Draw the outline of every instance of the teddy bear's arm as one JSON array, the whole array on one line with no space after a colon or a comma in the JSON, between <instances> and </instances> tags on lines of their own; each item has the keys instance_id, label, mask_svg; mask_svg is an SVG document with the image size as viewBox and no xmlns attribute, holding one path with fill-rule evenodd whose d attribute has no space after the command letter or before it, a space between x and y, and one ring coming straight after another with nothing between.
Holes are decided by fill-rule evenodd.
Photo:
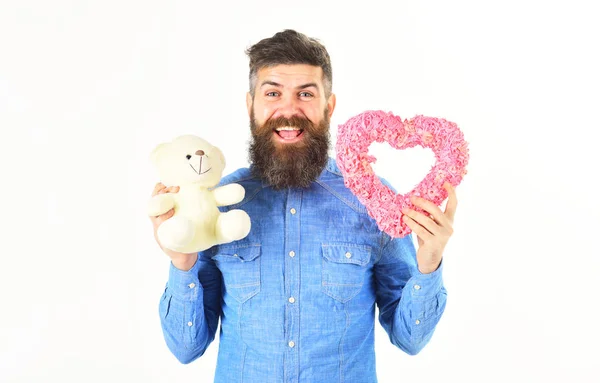
<instances>
[{"instance_id":1,"label":"teddy bear's arm","mask_svg":"<svg viewBox=\"0 0 600 383\"><path fill-rule=\"evenodd\" d=\"M160 194L153 196L150 200L148 204L148 212L149 216L157 216L163 214L169 210L174 207L174 198L172 194L168 193L163 193L165 194Z\"/></svg>"},{"instance_id":2,"label":"teddy bear's arm","mask_svg":"<svg viewBox=\"0 0 600 383\"><path fill-rule=\"evenodd\" d=\"M213 195L218 206L222 206L231 205L242 201L245 195L245 189L240 184L232 183L224 186L213 189Z\"/></svg>"}]
</instances>

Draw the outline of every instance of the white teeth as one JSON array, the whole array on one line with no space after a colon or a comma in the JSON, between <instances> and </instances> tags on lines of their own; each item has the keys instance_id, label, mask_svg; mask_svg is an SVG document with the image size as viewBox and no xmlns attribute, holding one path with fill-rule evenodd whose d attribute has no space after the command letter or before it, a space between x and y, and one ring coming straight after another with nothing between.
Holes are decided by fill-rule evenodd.
<instances>
[{"instance_id":1,"label":"white teeth","mask_svg":"<svg viewBox=\"0 0 600 383\"><path fill-rule=\"evenodd\" d=\"M276 128L276 131L286 130L287 131L295 131L300 130L299 128L289 127L282 127L280 128Z\"/></svg>"}]
</instances>

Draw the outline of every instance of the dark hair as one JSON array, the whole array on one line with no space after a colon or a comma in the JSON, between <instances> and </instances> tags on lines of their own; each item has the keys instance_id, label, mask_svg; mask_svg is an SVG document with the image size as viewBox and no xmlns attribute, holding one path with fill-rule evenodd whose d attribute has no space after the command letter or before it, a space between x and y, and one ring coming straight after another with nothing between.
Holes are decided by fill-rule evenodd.
<instances>
[{"instance_id":1,"label":"dark hair","mask_svg":"<svg viewBox=\"0 0 600 383\"><path fill-rule=\"evenodd\" d=\"M263 39L246 50L249 60L249 84L251 97L254 97L258 70L268 67L284 64L306 64L321 67L323 72L323 81L326 98L332 93L332 71L330 57L326 49L318 39L310 38L303 34L292 30L288 29L271 36L273 37Z\"/></svg>"}]
</instances>

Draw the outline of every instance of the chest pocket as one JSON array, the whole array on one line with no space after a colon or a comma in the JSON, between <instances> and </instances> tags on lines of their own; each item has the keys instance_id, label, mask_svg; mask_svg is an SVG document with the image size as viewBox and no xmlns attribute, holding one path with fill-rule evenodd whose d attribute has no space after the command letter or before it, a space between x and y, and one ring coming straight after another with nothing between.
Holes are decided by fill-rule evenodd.
<instances>
[{"instance_id":1,"label":"chest pocket","mask_svg":"<svg viewBox=\"0 0 600 383\"><path fill-rule=\"evenodd\" d=\"M261 287L260 270L260 257L261 249L260 244L240 247L219 247L217 254L212 257L222 274L225 288L225 293L242 303L251 298L259 292Z\"/></svg>"},{"instance_id":2,"label":"chest pocket","mask_svg":"<svg viewBox=\"0 0 600 383\"><path fill-rule=\"evenodd\" d=\"M371 255L371 248L368 246L352 244L322 244L322 291L327 295L341 302L346 302L350 300L358 294L362 288L364 281L367 268Z\"/></svg>"}]
</instances>

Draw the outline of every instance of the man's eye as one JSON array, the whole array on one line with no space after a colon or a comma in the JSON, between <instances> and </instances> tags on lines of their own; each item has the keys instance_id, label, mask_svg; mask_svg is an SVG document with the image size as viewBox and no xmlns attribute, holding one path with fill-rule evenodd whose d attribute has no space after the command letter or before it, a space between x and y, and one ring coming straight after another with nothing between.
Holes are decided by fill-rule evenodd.
<instances>
[{"instance_id":1,"label":"man's eye","mask_svg":"<svg viewBox=\"0 0 600 383\"><path fill-rule=\"evenodd\" d=\"M266 96L271 97L276 97L278 94L278 92L272 91L274 92L270 92L266 93Z\"/></svg>"},{"instance_id":2,"label":"man's eye","mask_svg":"<svg viewBox=\"0 0 600 383\"><path fill-rule=\"evenodd\" d=\"M300 95L300 97L304 97L302 98L309 97L313 97L313 95L311 93L307 92L301 92Z\"/></svg>"}]
</instances>

